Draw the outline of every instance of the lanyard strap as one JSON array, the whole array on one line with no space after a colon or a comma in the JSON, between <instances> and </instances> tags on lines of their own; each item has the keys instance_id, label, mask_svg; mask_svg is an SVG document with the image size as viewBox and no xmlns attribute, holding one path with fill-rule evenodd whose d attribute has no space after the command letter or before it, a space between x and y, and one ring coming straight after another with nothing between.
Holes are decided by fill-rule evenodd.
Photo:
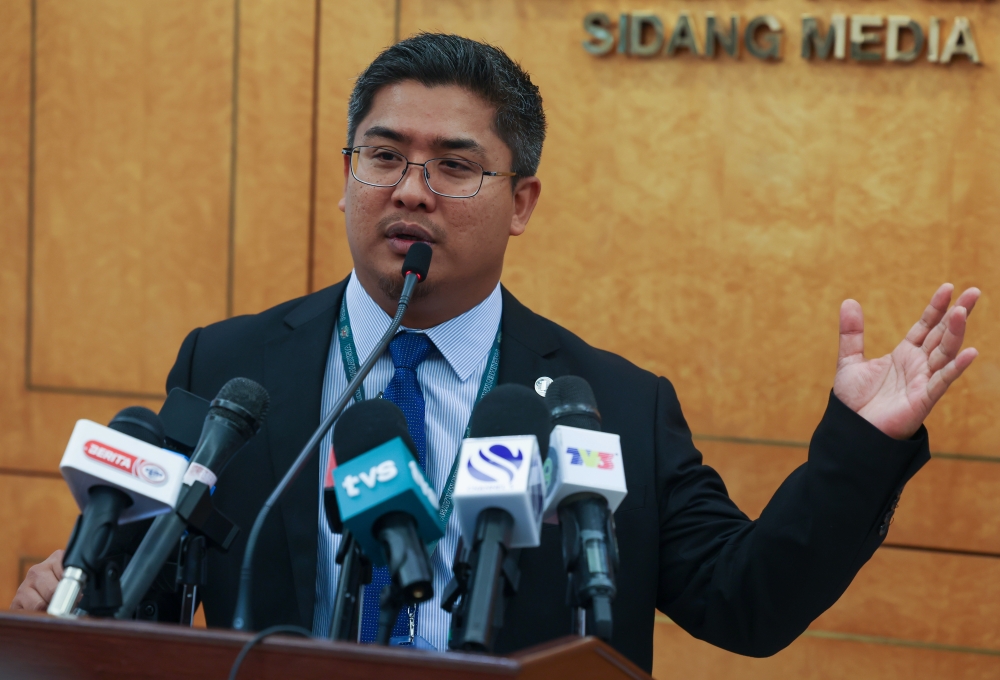
<instances>
[{"instance_id":1,"label":"lanyard strap","mask_svg":"<svg viewBox=\"0 0 1000 680\"><path fill-rule=\"evenodd\" d=\"M345 295L342 301L338 322L339 345L343 364L348 383L356 376L359 366L359 359L352 332ZM482 377L475 401L475 405L496 386L498 376L500 347L502 332L498 327L488 358L486 369ZM446 527L453 508L452 497L456 482L459 465L459 453L457 451L445 485L439 499L439 517L442 526ZM354 394L354 401L359 402L366 400L363 383ZM470 433L471 418L465 429L463 438L468 438Z\"/></svg>"}]
</instances>

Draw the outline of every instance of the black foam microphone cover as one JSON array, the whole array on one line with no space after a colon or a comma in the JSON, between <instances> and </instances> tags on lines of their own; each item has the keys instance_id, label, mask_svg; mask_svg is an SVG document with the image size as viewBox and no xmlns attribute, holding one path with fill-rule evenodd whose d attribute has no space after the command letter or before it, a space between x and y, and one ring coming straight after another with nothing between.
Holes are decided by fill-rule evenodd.
<instances>
[{"instance_id":1,"label":"black foam microphone cover","mask_svg":"<svg viewBox=\"0 0 1000 680\"><path fill-rule=\"evenodd\" d=\"M552 427L551 417L543 399L532 390L524 386L515 384L505 384L496 387L483 397L473 411L470 423L470 437L475 438L526 435L533 435L537 438L540 452L543 462L548 455L549 437Z\"/></svg>"},{"instance_id":2,"label":"black foam microphone cover","mask_svg":"<svg viewBox=\"0 0 1000 680\"><path fill-rule=\"evenodd\" d=\"M120 411L109 423L109 428L139 440L161 448L164 446L165 438L164 427L158 415L146 407L138 406L131 406Z\"/></svg>"},{"instance_id":3,"label":"black foam microphone cover","mask_svg":"<svg viewBox=\"0 0 1000 680\"><path fill-rule=\"evenodd\" d=\"M384 399L371 399L354 404L341 415L334 429L333 442L334 453L338 465L343 464L397 437L401 438L415 459L418 458L415 445L409 433L405 417L401 410L392 402Z\"/></svg>"},{"instance_id":4,"label":"black foam microphone cover","mask_svg":"<svg viewBox=\"0 0 1000 680\"><path fill-rule=\"evenodd\" d=\"M234 425L241 435L248 439L257 432L265 419L269 408L269 395L264 387L250 379L239 377L230 380L221 388L208 411L208 415L222 418Z\"/></svg>"},{"instance_id":5,"label":"black foam microphone cover","mask_svg":"<svg viewBox=\"0 0 1000 680\"><path fill-rule=\"evenodd\" d=\"M547 389L544 401L551 413L554 425L563 425L582 429L601 430L601 418L593 391L588 382L583 378L576 376L562 376L553 381Z\"/></svg>"},{"instance_id":6,"label":"black foam microphone cover","mask_svg":"<svg viewBox=\"0 0 1000 680\"><path fill-rule=\"evenodd\" d=\"M417 275L419 281L423 282L427 277L428 272L433 252L431 246L424 242L415 242L409 247L402 266L402 273L404 277L409 273L413 273Z\"/></svg>"}]
</instances>

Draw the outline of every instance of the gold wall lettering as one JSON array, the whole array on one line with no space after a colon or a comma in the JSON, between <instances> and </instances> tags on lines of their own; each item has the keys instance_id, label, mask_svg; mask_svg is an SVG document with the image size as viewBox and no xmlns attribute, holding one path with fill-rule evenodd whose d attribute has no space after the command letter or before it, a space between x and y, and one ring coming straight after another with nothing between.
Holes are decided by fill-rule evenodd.
<instances>
[{"instance_id":1,"label":"gold wall lettering","mask_svg":"<svg viewBox=\"0 0 1000 680\"><path fill-rule=\"evenodd\" d=\"M711 59L720 51L735 59L739 59L741 50L760 60L775 61L782 59L784 27L773 15L756 15L744 23L739 15L731 14L723 21L713 12L704 13L704 41L700 45L696 27L700 22L688 12L679 12L671 31L660 16L650 12L628 12L620 14L615 24L605 12L591 12L584 17L583 26L589 37L581 43L586 51L596 57L613 53L642 58L673 57L686 53ZM946 65L959 56L974 64L982 64L969 19L961 16L953 18L950 31L942 46L941 18L931 16L927 21L927 30L916 20L904 15L832 14L824 29L821 19L812 15L802 15L800 57L805 60L851 60L859 62L913 62L926 51L926 61Z\"/></svg>"}]
</instances>

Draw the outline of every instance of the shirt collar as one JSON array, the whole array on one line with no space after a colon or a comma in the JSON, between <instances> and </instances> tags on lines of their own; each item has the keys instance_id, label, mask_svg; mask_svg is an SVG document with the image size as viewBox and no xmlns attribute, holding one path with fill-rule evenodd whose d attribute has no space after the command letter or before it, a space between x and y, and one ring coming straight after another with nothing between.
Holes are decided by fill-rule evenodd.
<instances>
[{"instance_id":1,"label":"shirt collar","mask_svg":"<svg viewBox=\"0 0 1000 680\"><path fill-rule=\"evenodd\" d=\"M425 333L431 340L462 382L470 378L481 365L492 345L501 319L502 309L501 289L498 283L491 293L479 304L462 314L429 329L416 331ZM368 294L353 272L344 292L356 348L362 361L372 352L381 336L391 324L391 319Z\"/></svg>"}]
</instances>

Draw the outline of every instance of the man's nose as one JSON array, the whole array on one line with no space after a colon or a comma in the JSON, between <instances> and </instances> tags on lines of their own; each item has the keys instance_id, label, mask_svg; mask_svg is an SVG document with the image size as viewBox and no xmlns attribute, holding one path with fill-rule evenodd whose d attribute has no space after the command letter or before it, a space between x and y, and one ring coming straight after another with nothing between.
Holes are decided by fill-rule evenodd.
<instances>
[{"instance_id":1,"label":"man's nose","mask_svg":"<svg viewBox=\"0 0 1000 680\"><path fill-rule=\"evenodd\" d=\"M396 207L411 210L423 210L427 212L433 212L436 208L437 195L430 191L425 179L423 166L410 165L399 184L394 188L392 199Z\"/></svg>"}]
</instances>

